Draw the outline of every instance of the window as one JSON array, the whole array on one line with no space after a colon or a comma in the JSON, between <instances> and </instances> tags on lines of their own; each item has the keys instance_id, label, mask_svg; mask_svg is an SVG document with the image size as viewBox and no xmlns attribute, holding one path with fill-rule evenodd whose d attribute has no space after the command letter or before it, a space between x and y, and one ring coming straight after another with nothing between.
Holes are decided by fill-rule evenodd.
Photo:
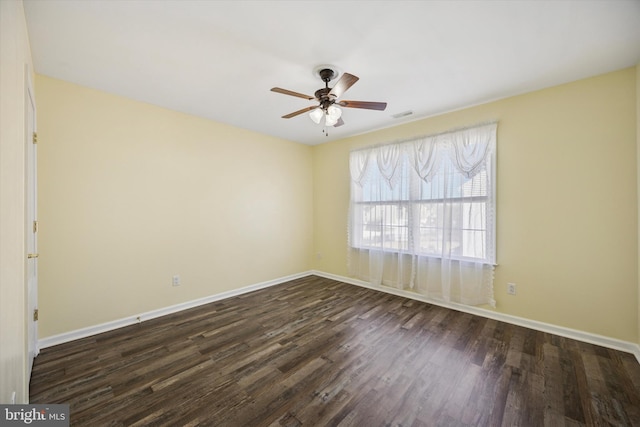
<instances>
[{"instance_id":1,"label":"window","mask_svg":"<svg viewBox=\"0 0 640 427\"><path fill-rule=\"evenodd\" d=\"M355 188L351 222L359 225L353 229L353 246L361 248L376 248L401 251L414 251L420 255L440 257L444 254L456 259L470 259L493 263L493 245L488 243L493 240L493 226L487 213L494 208L486 205L492 202L488 195L490 171L485 168L469 179L452 167L450 159L444 158L439 172L429 183L408 172L410 166L406 161L401 164L401 178L405 183L392 187L373 167L369 172L370 176L362 185ZM491 164L488 160L485 167L490 168Z\"/></svg>"},{"instance_id":2,"label":"window","mask_svg":"<svg viewBox=\"0 0 640 427\"><path fill-rule=\"evenodd\" d=\"M352 250L388 254L404 257L395 263L394 274L408 279L412 287L421 258L451 260L492 266L495 262L495 172L495 144L496 124L492 123L453 132L353 151L350 158L352 182L349 227L349 242ZM381 257L382 265L368 267L384 271L385 257ZM400 263L413 271L397 272Z\"/></svg>"}]
</instances>

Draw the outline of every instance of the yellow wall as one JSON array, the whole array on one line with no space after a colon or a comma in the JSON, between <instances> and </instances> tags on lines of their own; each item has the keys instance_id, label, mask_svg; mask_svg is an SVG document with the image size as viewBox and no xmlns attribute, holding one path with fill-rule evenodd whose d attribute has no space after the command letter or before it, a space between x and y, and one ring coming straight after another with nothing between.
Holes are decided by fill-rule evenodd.
<instances>
[{"instance_id":1,"label":"yellow wall","mask_svg":"<svg viewBox=\"0 0 640 427\"><path fill-rule=\"evenodd\" d=\"M30 50L22 2L14 1L0 1L0 94L0 211L0 403L10 403L12 394L16 392L16 403L28 403L26 305L25 291L26 287L25 265L26 257L25 163L25 107L26 79L25 66L32 70Z\"/></svg>"},{"instance_id":2,"label":"yellow wall","mask_svg":"<svg viewBox=\"0 0 640 427\"><path fill-rule=\"evenodd\" d=\"M347 277L346 247L347 211L349 196L348 151L353 148L438 132L491 119L498 119L497 215L497 267L494 281L498 312L633 342L638 342L638 204L636 168L636 69L632 68L518 96L314 147L314 269ZM507 296L506 282L515 282L518 287L518 296Z\"/></svg>"},{"instance_id":3,"label":"yellow wall","mask_svg":"<svg viewBox=\"0 0 640 427\"><path fill-rule=\"evenodd\" d=\"M47 337L309 270L311 261L313 216L312 197L312 148L100 92L43 76L37 76L39 131L39 252L40 338ZM182 286L171 287L172 275L181 275Z\"/></svg>"}]
</instances>

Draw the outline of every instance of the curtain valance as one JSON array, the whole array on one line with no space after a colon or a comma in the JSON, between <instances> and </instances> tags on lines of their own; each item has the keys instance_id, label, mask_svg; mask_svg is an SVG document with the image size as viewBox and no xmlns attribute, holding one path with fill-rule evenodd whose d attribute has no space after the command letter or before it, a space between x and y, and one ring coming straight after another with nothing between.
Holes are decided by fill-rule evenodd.
<instances>
[{"instance_id":1,"label":"curtain valance","mask_svg":"<svg viewBox=\"0 0 640 427\"><path fill-rule=\"evenodd\" d=\"M410 157L410 163L419 177L426 181L430 181L437 172L442 156L448 156L457 170L467 178L472 178L482 169L487 157L495 147L497 123L493 122L463 129L430 136L426 136L407 141L371 147L352 151L350 157L351 179L360 185L367 174L369 167L377 167L380 173L391 186L393 179L404 156Z\"/></svg>"}]
</instances>

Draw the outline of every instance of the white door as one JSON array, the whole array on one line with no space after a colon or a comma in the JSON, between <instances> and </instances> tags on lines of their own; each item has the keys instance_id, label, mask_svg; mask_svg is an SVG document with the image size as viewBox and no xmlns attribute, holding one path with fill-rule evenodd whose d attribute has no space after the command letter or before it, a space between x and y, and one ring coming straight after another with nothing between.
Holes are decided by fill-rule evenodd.
<instances>
[{"instance_id":1,"label":"white door","mask_svg":"<svg viewBox=\"0 0 640 427\"><path fill-rule=\"evenodd\" d=\"M38 355L37 310L38 270L37 221L37 145L35 100L32 92L31 85L27 85L26 120L27 125L26 134L26 143L27 163L26 167L27 181L26 199L27 209L27 240L26 244L27 254L27 318L28 340L28 378L30 378L34 358ZM26 75L26 81L30 82L30 76Z\"/></svg>"}]
</instances>

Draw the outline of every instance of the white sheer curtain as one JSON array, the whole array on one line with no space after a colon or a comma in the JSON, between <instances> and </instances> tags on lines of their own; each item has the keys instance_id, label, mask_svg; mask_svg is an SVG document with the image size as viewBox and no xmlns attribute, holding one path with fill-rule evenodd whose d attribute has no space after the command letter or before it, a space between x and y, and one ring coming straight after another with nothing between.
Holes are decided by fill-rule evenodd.
<instances>
[{"instance_id":1,"label":"white sheer curtain","mask_svg":"<svg viewBox=\"0 0 640 427\"><path fill-rule=\"evenodd\" d=\"M349 274L374 284L412 290L436 299L472 305L487 304L495 306L493 294L493 275L495 260L495 172L496 122L408 141L378 146L352 151L350 155L351 193L349 220Z\"/></svg>"}]
</instances>

